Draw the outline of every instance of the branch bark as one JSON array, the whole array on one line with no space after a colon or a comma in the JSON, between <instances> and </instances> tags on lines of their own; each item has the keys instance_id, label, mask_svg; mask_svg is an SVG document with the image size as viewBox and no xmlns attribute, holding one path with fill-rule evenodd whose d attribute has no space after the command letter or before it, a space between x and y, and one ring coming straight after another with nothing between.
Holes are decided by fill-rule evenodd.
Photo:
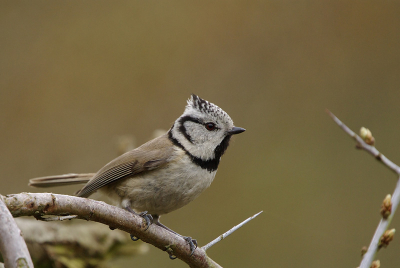
<instances>
[{"instance_id":1,"label":"branch bark","mask_svg":"<svg viewBox=\"0 0 400 268\"><path fill-rule=\"evenodd\" d=\"M33 216L37 218L47 215L56 215L60 216L71 215L77 215L78 219L94 221L102 223L107 225L111 228L119 229L138 237L143 241L153 245L162 250L172 254L186 263L191 267L222 267L208 257L203 248L197 248L191 257L189 247L184 239L169 232L155 225L151 225L146 231L146 224L142 218L122 209L112 206L100 201L72 196L47 193L21 193L4 196L0 196L11 213L13 217L28 216Z\"/></svg>"},{"instance_id":2,"label":"branch bark","mask_svg":"<svg viewBox=\"0 0 400 268\"><path fill-rule=\"evenodd\" d=\"M372 263L379 248L381 238L387 230L393 217L400 202L400 167L391 161L377 150L375 147L368 144L359 136L350 129L334 115L334 114L327 110L328 113L333 120L350 136L357 142L357 147L364 150L369 153L391 170L395 172L399 178L397 183L391 199L392 204L391 211L390 215L386 219L382 218L374 234L371 242L366 252L363 256L360 266L360 268L370 268Z\"/></svg>"},{"instance_id":3,"label":"branch bark","mask_svg":"<svg viewBox=\"0 0 400 268\"><path fill-rule=\"evenodd\" d=\"M2 196L0 196L0 251L3 255L5 267L13 268L16 267L28 267L32 268L34 267L27 247L21 232L4 202Z\"/></svg>"}]
</instances>

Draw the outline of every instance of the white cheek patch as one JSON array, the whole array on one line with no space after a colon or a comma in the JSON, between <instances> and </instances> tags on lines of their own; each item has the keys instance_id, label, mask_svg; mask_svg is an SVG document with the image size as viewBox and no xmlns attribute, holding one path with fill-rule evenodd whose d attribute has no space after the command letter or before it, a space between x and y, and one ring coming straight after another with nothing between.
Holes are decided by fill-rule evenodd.
<instances>
[{"instance_id":1,"label":"white cheek patch","mask_svg":"<svg viewBox=\"0 0 400 268\"><path fill-rule=\"evenodd\" d=\"M174 127L172 130L172 134L175 139L184 147L184 149L192 155L196 157L203 159L201 160L206 160L213 159L214 157L214 148L210 147L203 143L199 141L197 135L196 138L193 142L193 143L188 140L181 132ZM195 133L191 133L190 135L195 135L196 131Z\"/></svg>"}]
</instances>

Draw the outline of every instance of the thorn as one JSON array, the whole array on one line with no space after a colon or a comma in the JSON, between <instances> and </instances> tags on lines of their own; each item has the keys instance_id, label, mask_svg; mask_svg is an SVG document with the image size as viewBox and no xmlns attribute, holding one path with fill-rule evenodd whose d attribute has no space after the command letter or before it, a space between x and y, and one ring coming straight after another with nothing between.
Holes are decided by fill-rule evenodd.
<instances>
[{"instance_id":1,"label":"thorn","mask_svg":"<svg viewBox=\"0 0 400 268\"><path fill-rule=\"evenodd\" d=\"M326 107L325 111L327 114L331 116L332 114L332 112L328 109Z\"/></svg>"},{"instance_id":2,"label":"thorn","mask_svg":"<svg viewBox=\"0 0 400 268\"><path fill-rule=\"evenodd\" d=\"M231 234L244 225L255 218L263 212L264 211L260 211L260 212L256 214L237 225L232 228L228 231L218 237L201 248L205 251L212 246L217 243L221 241Z\"/></svg>"}]
</instances>

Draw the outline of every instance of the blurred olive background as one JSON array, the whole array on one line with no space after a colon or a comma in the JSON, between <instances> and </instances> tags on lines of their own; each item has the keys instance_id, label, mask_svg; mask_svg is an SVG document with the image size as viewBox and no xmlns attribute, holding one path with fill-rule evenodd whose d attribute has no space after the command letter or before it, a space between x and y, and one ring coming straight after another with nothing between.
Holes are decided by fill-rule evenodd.
<instances>
[{"instance_id":1,"label":"blurred olive background","mask_svg":"<svg viewBox=\"0 0 400 268\"><path fill-rule=\"evenodd\" d=\"M94 172L117 155L115 142L117 135L135 135L138 146L148 140L156 128L168 129L182 112L191 92L220 106L232 117L236 125L248 130L235 138L222 161L213 185L190 205L163 217L163 223L180 233L194 237L202 246L251 215L263 210L259 217L207 252L211 258L226 267L355 267L359 265L361 247L369 244L380 218L379 211L382 199L395 188L396 176L366 153L356 150L354 142L335 125L325 112L327 107L357 133L361 125L370 128L375 136L377 148L396 163L400 164L399 118L400 80L400 5L392 1L250 1L3 1L0 5L0 132L1 194L41 190L29 188L26 183L31 177L78 172ZM149 253L131 260L127 267L187 267L181 260L170 261L166 253L152 247ZM385 268L399 265L400 240L395 238L389 248L378 253L378 257ZM78 187L48 189L57 193L72 194ZM396 215L391 227L398 227L400 215Z\"/></svg>"}]
</instances>

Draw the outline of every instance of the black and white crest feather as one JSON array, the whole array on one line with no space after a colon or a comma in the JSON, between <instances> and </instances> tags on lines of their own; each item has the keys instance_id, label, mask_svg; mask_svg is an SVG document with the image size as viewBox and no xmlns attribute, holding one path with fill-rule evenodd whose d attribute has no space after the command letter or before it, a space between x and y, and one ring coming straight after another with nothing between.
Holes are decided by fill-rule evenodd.
<instances>
[{"instance_id":1,"label":"black and white crest feather","mask_svg":"<svg viewBox=\"0 0 400 268\"><path fill-rule=\"evenodd\" d=\"M219 107L218 106L203 99L194 94L192 94L190 99L188 100L188 104L187 108L192 107L203 113L205 113L215 117L215 118L219 118L225 121L229 121L233 124L232 120L231 119L228 114Z\"/></svg>"}]
</instances>

